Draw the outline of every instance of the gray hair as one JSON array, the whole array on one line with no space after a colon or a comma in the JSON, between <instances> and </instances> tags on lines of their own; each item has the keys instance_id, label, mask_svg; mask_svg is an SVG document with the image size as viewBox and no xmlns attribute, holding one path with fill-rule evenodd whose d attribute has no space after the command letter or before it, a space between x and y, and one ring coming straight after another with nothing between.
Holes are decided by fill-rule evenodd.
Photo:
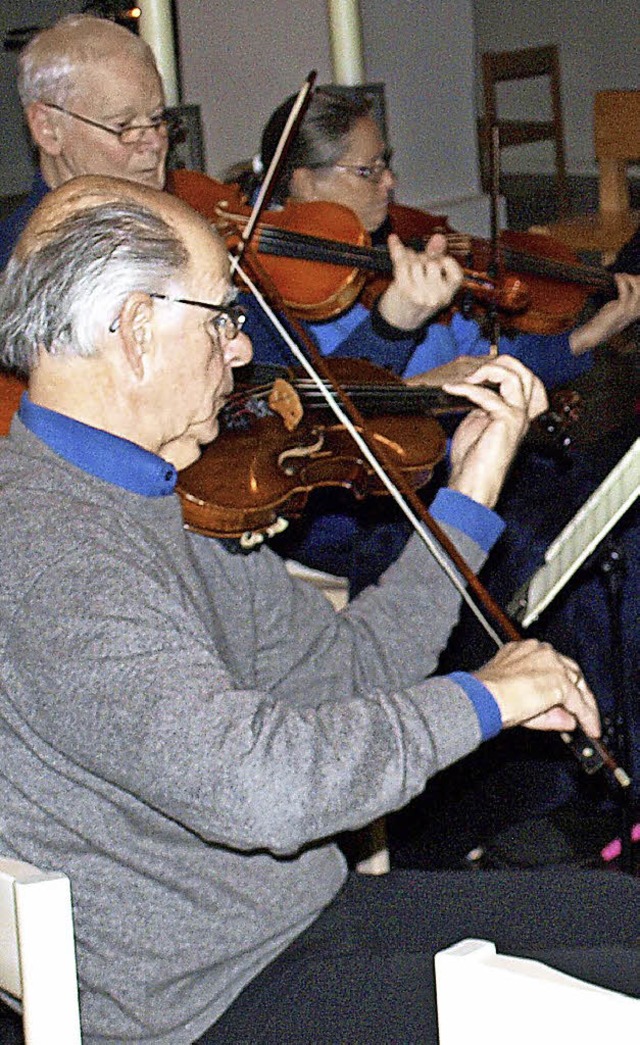
<instances>
[{"instance_id":1,"label":"gray hair","mask_svg":"<svg viewBox=\"0 0 640 1045\"><path fill-rule=\"evenodd\" d=\"M32 249L15 251L0 279L0 365L27 376L36 363L42 348L52 354L90 357L98 354L100 341L121 310L129 294L136 290L163 293L183 274L189 262L189 251L172 227L150 209L131 201L110 201L79 210L39 233L43 242Z\"/></svg>"},{"instance_id":2,"label":"gray hair","mask_svg":"<svg viewBox=\"0 0 640 1045\"><path fill-rule=\"evenodd\" d=\"M362 98L352 98L330 88L321 87L313 94L303 119L290 145L273 192L273 201L282 203L289 194L292 175L297 168L317 169L331 166L340 161L348 145L347 139L358 121L371 114L370 102ZM262 135L259 164L262 173L268 169L296 99L296 95L292 95L276 109L268 121ZM252 183L249 178L240 184L250 194L256 186L257 178Z\"/></svg>"},{"instance_id":3,"label":"gray hair","mask_svg":"<svg viewBox=\"0 0 640 1045\"><path fill-rule=\"evenodd\" d=\"M141 61L155 65L153 54L147 43L124 27L109 20L86 14L74 14L61 19L52 26L37 33L23 49L18 59L18 92L24 109L34 102L43 101L64 106L77 88L77 76L82 68L105 60L127 48L137 53Z\"/></svg>"}]
</instances>

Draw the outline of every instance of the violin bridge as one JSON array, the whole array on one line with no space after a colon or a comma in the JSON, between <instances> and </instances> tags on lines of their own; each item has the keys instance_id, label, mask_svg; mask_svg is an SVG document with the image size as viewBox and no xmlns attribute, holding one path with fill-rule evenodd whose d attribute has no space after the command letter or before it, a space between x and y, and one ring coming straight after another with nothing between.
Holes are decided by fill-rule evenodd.
<instances>
[{"instance_id":1,"label":"violin bridge","mask_svg":"<svg viewBox=\"0 0 640 1045\"><path fill-rule=\"evenodd\" d=\"M273 413L281 417L287 431L291 432L295 430L301 421L304 412L300 398L292 385L282 378L277 378L274 382L268 398L268 404Z\"/></svg>"}]
</instances>

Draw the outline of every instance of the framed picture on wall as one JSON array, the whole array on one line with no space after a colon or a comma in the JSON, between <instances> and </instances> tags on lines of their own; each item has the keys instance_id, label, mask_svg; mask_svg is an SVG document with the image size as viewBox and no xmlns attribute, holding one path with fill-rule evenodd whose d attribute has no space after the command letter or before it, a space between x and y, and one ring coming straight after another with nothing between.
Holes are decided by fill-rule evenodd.
<instances>
[{"instance_id":1,"label":"framed picture on wall","mask_svg":"<svg viewBox=\"0 0 640 1045\"><path fill-rule=\"evenodd\" d=\"M170 143L167 164L168 170L185 169L205 172L205 154L200 109L200 105L181 105L167 108L170 119Z\"/></svg>"}]
</instances>

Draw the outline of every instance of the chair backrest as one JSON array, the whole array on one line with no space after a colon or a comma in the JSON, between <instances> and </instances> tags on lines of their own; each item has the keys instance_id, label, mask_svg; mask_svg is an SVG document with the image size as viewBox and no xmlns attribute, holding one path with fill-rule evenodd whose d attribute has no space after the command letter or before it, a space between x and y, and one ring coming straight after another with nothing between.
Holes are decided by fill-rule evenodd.
<instances>
[{"instance_id":1,"label":"chair backrest","mask_svg":"<svg viewBox=\"0 0 640 1045\"><path fill-rule=\"evenodd\" d=\"M640 91L635 90L605 91L596 93L594 105L594 143L599 172L600 212L620 214L630 211L630 198L628 168L631 163L640 160Z\"/></svg>"},{"instance_id":2,"label":"chair backrest","mask_svg":"<svg viewBox=\"0 0 640 1045\"><path fill-rule=\"evenodd\" d=\"M546 231L575 251L599 253L604 264L610 263L624 245L634 234L640 222L640 211L632 211L630 205L629 166L640 159L640 91L629 90L625 91L605 91L596 93L594 101L594 148L598 166L599 196L599 212L574 217L551 224Z\"/></svg>"},{"instance_id":3,"label":"chair backrest","mask_svg":"<svg viewBox=\"0 0 640 1045\"><path fill-rule=\"evenodd\" d=\"M486 184L489 161L492 128L498 126L500 151L506 148L550 139L554 144L559 216L568 212L568 187L567 183L558 48L553 45L504 52L488 52L482 55L482 73L484 100L484 115L479 122L479 141L484 184ZM528 115L522 118L501 118L498 109L497 84L509 81L519 81L547 77L550 96L551 120L530 119Z\"/></svg>"},{"instance_id":4,"label":"chair backrest","mask_svg":"<svg viewBox=\"0 0 640 1045\"><path fill-rule=\"evenodd\" d=\"M583 981L535 961L496 953L496 945L486 940L467 939L435 954L436 992L440 1045L458 1045L467 1041L489 1042L493 1045L537 1045L541 1042L619 1041L640 1025L640 1000Z\"/></svg>"},{"instance_id":5,"label":"chair backrest","mask_svg":"<svg viewBox=\"0 0 640 1045\"><path fill-rule=\"evenodd\" d=\"M60 873L44 872L27 863L0 857L0 991L5 1001L21 1012L26 1045L79 1044L81 1040L70 884L68 878Z\"/></svg>"}]
</instances>

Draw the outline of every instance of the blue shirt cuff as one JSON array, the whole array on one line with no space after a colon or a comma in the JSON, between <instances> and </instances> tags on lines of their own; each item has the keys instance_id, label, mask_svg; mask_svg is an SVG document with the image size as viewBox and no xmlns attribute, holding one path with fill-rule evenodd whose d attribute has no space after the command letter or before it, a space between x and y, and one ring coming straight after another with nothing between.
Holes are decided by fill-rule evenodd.
<instances>
[{"instance_id":1,"label":"blue shirt cuff","mask_svg":"<svg viewBox=\"0 0 640 1045\"><path fill-rule=\"evenodd\" d=\"M485 552L489 552L504 530L505 524L497 514L463 494L447 488L441 488L431 504L430 511L436 521L453 526L465 533L474 540Z\"/></svg>"},{"instance_id":2,"label":"blue shirt cuff","mask_svg":"<svg viewBox=\"0 0 640 1045\"><path fill-rule=\"evenodd\" d=\"M487 740L497 735L502 730L502 722L501 715L498 705L490 691L486 688L482 682L474 676L465 672L453 672L448 677L462 688L472 703L478 718L483 740Z\"/></svg>"}]
</instances>

